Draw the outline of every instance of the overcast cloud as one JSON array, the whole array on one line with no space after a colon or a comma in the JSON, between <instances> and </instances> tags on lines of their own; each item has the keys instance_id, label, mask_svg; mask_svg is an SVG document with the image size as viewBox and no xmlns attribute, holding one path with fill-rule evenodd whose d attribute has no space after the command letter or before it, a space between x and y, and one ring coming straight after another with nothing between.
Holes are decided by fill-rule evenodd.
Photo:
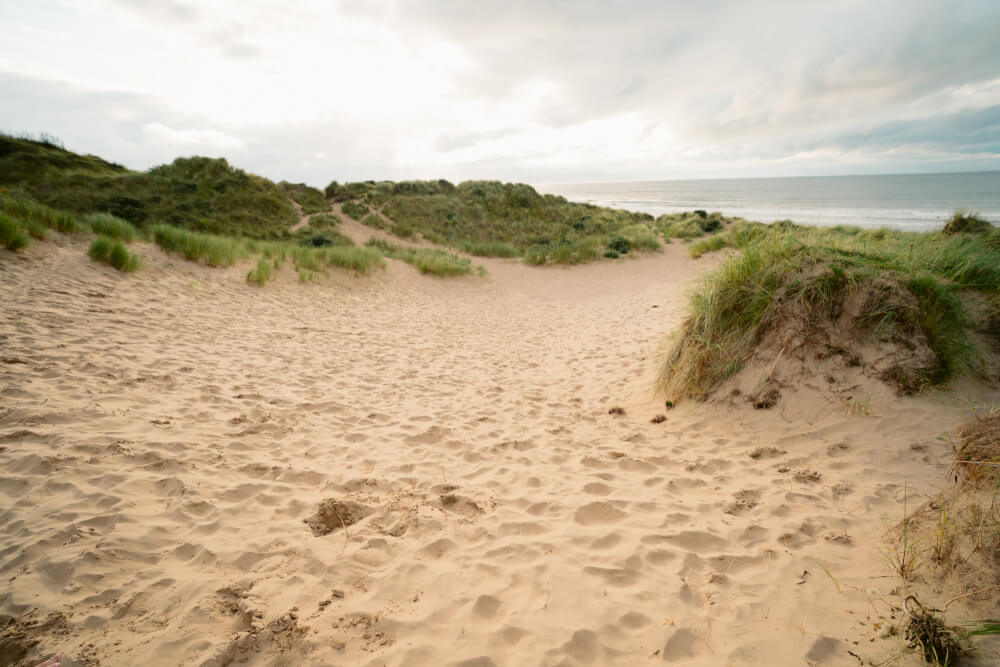
<instances>
[{"instance_id":1,"label":"overcast cloud","mask_svg":"<svg viewBox=\"0 0 1000 667\"><path fill-rule=\"evenodd\" d=\"M462 0L197 2L186 0L0 0L0 130L55 134L69 147L142 169L185 155L225 156L238 166L275 178L313 183L371 178L493 178L534 182L1000 169L1000 2L855 1L746 3L733 0L584 2L515 0L479 3Z\"/></svg>"}]
</instances>

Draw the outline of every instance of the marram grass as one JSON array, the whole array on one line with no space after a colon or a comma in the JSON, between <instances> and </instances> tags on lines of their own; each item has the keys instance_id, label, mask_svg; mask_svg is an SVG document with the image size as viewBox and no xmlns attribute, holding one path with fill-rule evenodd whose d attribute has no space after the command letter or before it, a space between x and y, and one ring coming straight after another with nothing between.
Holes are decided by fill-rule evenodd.
<instances>
[{"instance_id":1,"label":"marram grass","mask_svg":"<svg viewBox=\"0 0 1000 667\"><path fill-rule=\"evenodd\" d=\"M659 376L659 386L672 401L687 397L703 398L741 368L786 305L798 304L818 312L836 302L862 282L878 279L894 282L914 295L920 308L915 317L940 365L934 375L923 379L927 384L943 383L956 376L974 372L979 366L978 354L971 340L971 325L961 295L963 290L981 291L995 305L1000 294L1000 244L993 244L992 231L981 235L904 232L850 228L806 228L785 222L773 225L738 222L719 235L692 245L692 255L732 246L736 251L690 295L687 319L664 360Z\"/></svg>"},{"instance_id":2,"label":"marram grass","mask_svg":"<svg viewBox=\"0 0 1000 667\"><path fill-rule=\"evenodd\" d=\"M126 242L132 242L137 236L137 230L131 223L118 217L108 213L92 213L83 217L83 223L91 228L96 233Z\"/></svg>"},{"instance_id":3,"label":"marram grass","mask_svg":"<svg viewBox=\"0 0 1000 667\"><path fill-rule=\"evenodd\" d=\"M133 272L137 269L139 261L138 256L128 252L122 242L107 236L102 235L95 239L89 247L88 254L93 261L105 263L122 272Z\"/></svg>"},{"instance_id":4,"label":"marram grass","mask_svg":"<svg viewBox=\"0 0 1000 667\"><path fill-rule=\"evenodd\" d=\"M367 245L385 256L403 261L417 268L421 273L444 277L464 275L471 273L473 269L470 260L440 249L404 247L374 238L371 238Z\"/></svg>"}]
</instances>

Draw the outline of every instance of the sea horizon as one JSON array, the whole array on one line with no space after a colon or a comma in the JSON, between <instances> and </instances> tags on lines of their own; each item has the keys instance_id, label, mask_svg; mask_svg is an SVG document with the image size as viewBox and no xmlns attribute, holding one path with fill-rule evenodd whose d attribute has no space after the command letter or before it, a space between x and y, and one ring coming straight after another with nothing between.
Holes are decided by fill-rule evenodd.
<instances>
[{"instance_id":1,"label":"sea horizon","mask_svg":"<svg viewBox=\"0 0 1000 667\"><path fill-rule=\"evenodd\" d=\"M995 224L1000 224L1000 170L856 175L670 179L537 184L539 192L561 195L572 201L661 215L695 209L719 211L725 215L763 222L789 219L802 224L823 225L851 225L925 231L941 228L956 210L974 211Z\"/></svg>"}]
</instances>

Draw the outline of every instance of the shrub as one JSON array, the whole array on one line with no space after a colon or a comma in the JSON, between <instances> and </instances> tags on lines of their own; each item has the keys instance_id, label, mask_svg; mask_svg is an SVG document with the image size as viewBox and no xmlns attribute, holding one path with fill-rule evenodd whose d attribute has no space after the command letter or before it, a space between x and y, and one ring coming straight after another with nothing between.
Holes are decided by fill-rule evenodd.
<instances>
[{"instance_id":1,"label":"shrub","mask_svg":"<svg viewBox=\"0 0 1000 667\"><path fill-rule=\"evenodd\" d=\"M632 246L626 237L618 236L611 239L608 244L608 249L609 249L619 254L627 254Z\"/></svg>"}]
</instances>

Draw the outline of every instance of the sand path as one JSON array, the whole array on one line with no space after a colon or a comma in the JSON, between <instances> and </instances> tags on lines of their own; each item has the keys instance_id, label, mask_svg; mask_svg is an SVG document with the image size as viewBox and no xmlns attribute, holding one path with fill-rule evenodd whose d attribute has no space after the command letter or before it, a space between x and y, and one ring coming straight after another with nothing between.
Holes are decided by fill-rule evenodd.
<instances>
[{"instance_id":1,"label":"sand path","mask_svg":"<svg viewBox=\"0 0 1000 667\"><path fill-rule=\"evenodd\" d=\"M555 270L486 259L489 276L440 281L397 262L372 279L337 276L328 283L297 285L289 275L261 289L244 283L245 266L219 271L189 264L144 245L145 267L128 278L89 261L80 242L56 241L0 257L0 464L0 614L51 620L28 657L62 649L88 665L630 665L664 661L711 665L849 665L886 647L866 641L895 584L879 557L882 515L898 522L904 502L936 488L951 450L946 434L969 413L969 391L903 401L873 393L874 418L846 414L841 405L803 391L768 412L737 405L680 406L660 425L648 421L663 408L650 391L657 346L681 318L685 288L712 257L694 262L675 244L658 256ZM361 520L317 537L303 521L326 498L351 501Z\"/></svg>"}]
</instances>

